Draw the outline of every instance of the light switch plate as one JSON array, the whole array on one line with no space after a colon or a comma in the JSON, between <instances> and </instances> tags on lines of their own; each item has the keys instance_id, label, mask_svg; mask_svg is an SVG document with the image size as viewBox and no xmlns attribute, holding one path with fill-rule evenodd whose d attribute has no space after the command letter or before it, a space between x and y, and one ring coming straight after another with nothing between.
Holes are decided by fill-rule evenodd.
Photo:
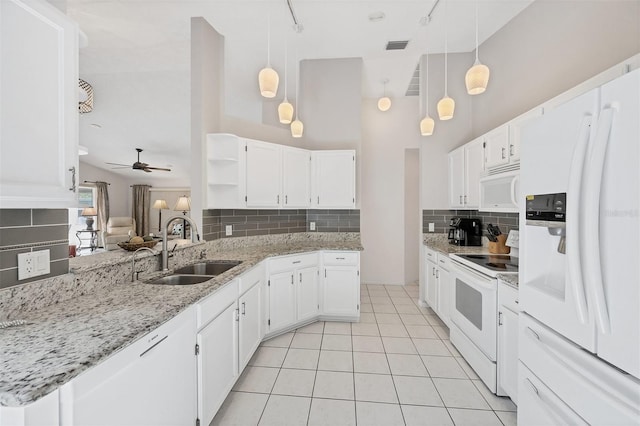
<instances>
[{"instance_id":1,"label":"light switch plate","mask_svg":"<svg viewBox=\"0 0 640 426\"><path fill-rule=\"evenodd\" d=\"M435 230L435 224L433 223L428 223L428 232L434 232Z\"/></svg>"},{"instance_id":2,"label":"light switch plate","mask_svg":"<svg viewBox=\"0 0 640 426\"><path fill-rule=\"evenodd\" d=\"M22 280L36 276L45 275L50 273L50 252L48 249L39 251L18 254L18 280Z\"/></svg>"},{"instance_id":3,"label":"light switch plate","mask_svg":"<svg viewBox=\"0 0 640 426\"><path fill-rule=\"evenodd\" d=\"M310 221L309 226L310 231L315 231L316 229L316 224L315 222L311 222Z\"/></svg>"},{"instance_id":4,"label":"light switch plate","mask_svg":"<svg viewBox=\"0 0 640 426\"><path fill-rule=\"evenodd\" d=\"M232 236L232 225L226 225L225 228L225 236Z\"/></svg>"}]
</instances>

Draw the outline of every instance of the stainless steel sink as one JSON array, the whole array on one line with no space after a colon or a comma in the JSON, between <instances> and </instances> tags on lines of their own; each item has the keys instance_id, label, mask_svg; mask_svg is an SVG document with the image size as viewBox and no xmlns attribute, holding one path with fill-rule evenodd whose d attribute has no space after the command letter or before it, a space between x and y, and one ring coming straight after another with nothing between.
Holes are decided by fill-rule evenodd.
<instances>
[{"instance_id":1,"label":"stainless steel sink","mask_svg":"<svg viewBox=\"0 0 640 426\"><path fill-rule=\"evenodd\" d=\"M213 278L213 276L199 275L181 275L176 274L153 279L145 282L148 284L175 285L191 285L201 283L209 280Z\"/></svg>"},{"instance_id":2,"label":"stainless steel sink","mask_svg":"<svg viewBox=\"0 0 640 426\"><path fill-rule=\"evenodd\" d=\"M203 275L214 276L219 275L240 264L242 261L233 261L221 260L219 261L207 261L194 264L179 268L174 271L175 274L198 275Z\"/></svg>"}]
</instances>

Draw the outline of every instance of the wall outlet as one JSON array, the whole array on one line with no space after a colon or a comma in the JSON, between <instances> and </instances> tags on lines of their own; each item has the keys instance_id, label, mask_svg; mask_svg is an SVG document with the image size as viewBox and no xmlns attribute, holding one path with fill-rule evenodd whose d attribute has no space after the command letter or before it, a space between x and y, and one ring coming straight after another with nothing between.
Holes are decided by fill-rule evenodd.
<instances>
[{"instance_id":1,"label":"wall outlet","mask_svg":"<svg viewBox=\"0 0 640 426\"><path fill-rule=\"evenodd\" d=\"M428 232L435 232L435 224L433 223L428 223Z\"/></svg>"},{"instance_id":2,"label":"wall outlet","mask_svg":"<svg viewBox=\"0 0 640 426\"><path fill-rule=\"evenodd\" d=\"M316 229L316 224L315 222L311 222L310 221L309 226L310 231L315 231Z\"/></svg>"},{"instance_id":3,"label":"wall outlet","mask_svg":"<svg viewBox=\"0 0 640 426\"><path fill-rule=\"evenodd\" d=\"M225 236L232 236L232 231L233 233L232 226L233 225L226 225L225 228Z\"/></svg>"},{"instance_id":4,"label":"wall outlet","mask_svg":"<svg viewBox=\"0 0 640 426\"><path fill-rule=\"evenodd\" d=\"M50 273L50 252L48 249L39 251L18 254L18 280L22 280L36 276L45 275Z\"/></svg>"}]
</instances>

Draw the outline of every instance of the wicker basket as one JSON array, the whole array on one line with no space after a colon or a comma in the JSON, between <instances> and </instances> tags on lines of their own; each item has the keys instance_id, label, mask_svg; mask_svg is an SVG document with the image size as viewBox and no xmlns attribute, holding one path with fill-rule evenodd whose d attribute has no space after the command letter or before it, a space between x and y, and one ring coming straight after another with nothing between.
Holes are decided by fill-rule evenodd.
<instances>
[{"instance_id":1,"label":"wicker basket","mask_svg":"<svg viewBox=\"0 0 640 426\"><path fill-rule=\"evenodd\" d=\"M130 251L134 251L140 248L146 247L147 248L152 248L160 241L156 240L152 240L154 241L149 241L141 243L135 243L121 242L117 244L120 247L125 250Z\"/></svg>"}]
</instances>

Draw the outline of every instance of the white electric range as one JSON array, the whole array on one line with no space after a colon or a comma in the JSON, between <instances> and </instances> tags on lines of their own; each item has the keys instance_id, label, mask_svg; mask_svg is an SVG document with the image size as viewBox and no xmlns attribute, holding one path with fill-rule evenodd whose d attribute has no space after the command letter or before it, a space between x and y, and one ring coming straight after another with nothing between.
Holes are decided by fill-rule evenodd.
<instances>
[{"instance_id":1,"label":"white electric range","mask_svg":"<svg viewBox=\"0 0 640 426\"><path fill-rule=\"evenodd\" d=\"M497 393L497 323L498 319L497 308L497 274L518 274L518 257L500 254L451 254L452 264L452 282L453 286L450 337L451 341L458 350L492 392Z\"/></svg>"}]
</instances>

